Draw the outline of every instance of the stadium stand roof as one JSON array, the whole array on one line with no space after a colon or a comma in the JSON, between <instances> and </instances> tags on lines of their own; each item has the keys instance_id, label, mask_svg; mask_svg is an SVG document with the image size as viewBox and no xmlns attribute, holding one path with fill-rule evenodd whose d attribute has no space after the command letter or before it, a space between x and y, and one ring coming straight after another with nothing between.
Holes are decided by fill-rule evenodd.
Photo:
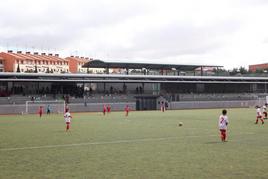
<instances>
[{"instance_id":1,"label":"stadium stand roof","mask_svg":"<svg viewBox=\"0 0 268 179\"><path fill-rule=\"evenodd\" d=\"M185 71L190 71L200 67L213 67L217 68L222 67L224 66L206 65L193 65L175 64L166 64L148 63L136 63L118 62L107 62L100 60L96 59L90 61L83 65L85 66L82 67L89 68L117 68L136 69L141 69L143 68L153 70L169 70L173 69Z\"/></svg>"},{"instance_id":2,"label":"stadium stand roof","mask_svg":"<svg viewBox=\"0 0 268 179\"><path fill-rule=\"evenodd\" d=\"M268 82L268 77L238 77L216 76L177 76L155 75L131 75L97 74L53 74L45 73L41 74L35 73L12 73L2 72L0 75L0 82L60 82L64 83L67 82L73 82L80 83L78 82L87 83L212 83L216 84L223 83L228 84L232 83L236 83L240 84L244 83L267 84Z\"/></svg>"}]
</instances>

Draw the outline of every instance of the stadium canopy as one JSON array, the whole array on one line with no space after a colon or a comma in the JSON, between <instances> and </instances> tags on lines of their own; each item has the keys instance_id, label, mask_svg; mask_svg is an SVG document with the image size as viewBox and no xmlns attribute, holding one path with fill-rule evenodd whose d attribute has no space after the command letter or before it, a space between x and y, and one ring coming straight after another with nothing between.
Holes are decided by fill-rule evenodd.
<instances>
[{"instance_id":1,"label":"stadium canopy","mask_svg":"<svg viewBox=\"0 0 268 179\"><path fill-rule=\"evenodd\" d=\"M201 74L203 73L203 69L204 67L208 67L219 68L224 66L206 65L193 65L173 64L167 64L147 63L137 63L117 62L106 62L101 60L95 59L97 60L92 60L88 62L83 65L84 68L103 68L107 69L114 68L118 68L127 69L127 73L128 73L128 69L137 69L156 70L167 70L186 71L192 71L198 68L200 68L201 72ZM105 72L109 73L109 69Z\"/></svg>"}]
</instances>

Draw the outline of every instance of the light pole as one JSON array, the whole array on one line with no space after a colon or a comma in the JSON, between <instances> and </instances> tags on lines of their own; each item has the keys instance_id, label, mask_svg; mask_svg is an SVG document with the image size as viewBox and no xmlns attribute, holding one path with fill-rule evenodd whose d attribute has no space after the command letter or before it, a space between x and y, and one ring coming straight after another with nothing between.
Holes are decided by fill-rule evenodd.
<instances>
[{"instance_id":1,"label":"light pole","mask_svg":"<svg viewBox=\"0 0 268 179\"><path fill-rule=\"evenodd\" d=\"M267 82L266 80L264 84L265 86L265 93L267 93ZM267 74L267 70L263 70L264 73ZM265 74L265 76L266 76L266 75Z\"/></svg>"}]
</instances>

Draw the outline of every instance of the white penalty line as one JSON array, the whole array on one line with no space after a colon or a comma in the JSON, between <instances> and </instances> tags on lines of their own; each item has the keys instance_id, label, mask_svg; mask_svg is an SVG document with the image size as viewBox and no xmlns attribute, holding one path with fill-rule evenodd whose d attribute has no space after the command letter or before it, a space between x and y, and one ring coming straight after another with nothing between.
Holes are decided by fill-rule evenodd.
<instances>
[{"instance_id":1,"label":"white penalty line","mask_svg":"<svg viewBox=\"0 0 268 179\"><path fill-rule=\"evenodd\" d=\"M110 141L98 142L94 142L78 143L70 144L54 145L36 146L25 147L11 148L0 148L0 151L11 151L26 150L39 149L56 148L67 147L84 146L97 145L114 144L131 143L144 142L159 141L163 141L171 139L190 138L194 138L203 137L205 136L197 135L190 135L188 136L169 137L153 138L143 138L139 139L121 140ZM251 135L255 133L245 133L243 134L238 134L241 135ZM214 134L215 135L205 135L211 137L214 137L219 136Z\"/></svg>"}]
</instances>

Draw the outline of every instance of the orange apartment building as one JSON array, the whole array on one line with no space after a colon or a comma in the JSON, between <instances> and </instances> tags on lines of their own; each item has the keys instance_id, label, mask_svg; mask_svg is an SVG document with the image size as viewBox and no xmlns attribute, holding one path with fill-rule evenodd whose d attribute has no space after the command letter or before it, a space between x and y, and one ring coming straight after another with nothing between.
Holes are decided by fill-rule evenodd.
<instances>
[{"instance_id":1,"label":"orange apartment building","mask_svg":"<svg viewBox=\"0 0 268 179\"><path fill-rule=\"evenodd\" d=\"M72 73L84 73L97 74L101 74L105 73L105 69L103 68L84 68L82 67L83 65L91 60L93 60L92 58L75 56L76 57L72 56L71 56L66 58L69 62L69 66L71 74Z\"/></svg>"},{"instance_id":2,"label":"orange apartment building","mask_svg":"<svg viewBox=\"0 0 268 179\"><path fill-rule=\"evenodd\" d=\"M1 56L0 59L0 72L4 72L4 60Z\"/></svg>"},{"instance_id":3,"label":"orange apartment building","mask_svg":"<svg viewBox=\"0 0 268 179\"><path fill-rule=\"evenodd\" d=\"M15 54L13 51L9 50L8 52L1 52L0 55L0 72L16 72L27 73L27 72L31 73L35 72L40 73L85 73L87 72L87 68L82 68L82 67L85 63L89 61L89 58L79 57L73 57L73 56L65 58L61 58L58 54L54 54L54 55L50 53L49 54L43 53L39 54L38 52L31 53L31 52L22 53L22 51L17 51Z\"/></svg>"},{"instance_id":4,"label":"orange apartment building","mask_svg":"<svg viewBox=\"0 0 268 179\"><path fill-rule=\"evenodd\" d=\"M69 56L71 57L67 57L66 59L69 63L69 67L70 73L87 73L88 68L87 70L87 68L83 68L82 66L91 59L87 58L89 57L84 58L86 57L73 56Z\"/></svg>"},{"instance_id":5,"label":"orange apartment building","mask_svg":"<svg viewBox=\"0 0 268 179\"><path fill-rule=\"evenodd\" d=\"M261 64L249 65L249 71L252 72L256 72L256 70L267 70L268 68L268 63L264 63L266 64Z\"/></svg>"}]
</instances>

